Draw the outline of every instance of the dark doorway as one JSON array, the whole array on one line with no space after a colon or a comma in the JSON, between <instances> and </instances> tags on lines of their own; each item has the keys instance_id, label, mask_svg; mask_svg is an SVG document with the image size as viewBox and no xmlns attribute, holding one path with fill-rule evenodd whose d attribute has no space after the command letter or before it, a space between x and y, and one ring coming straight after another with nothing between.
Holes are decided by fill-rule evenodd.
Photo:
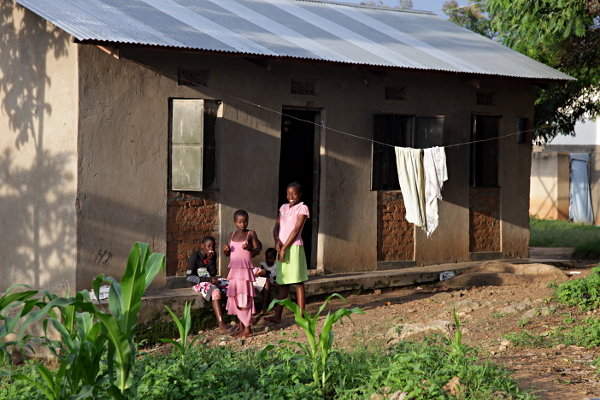
<instances>
[{"instance_id":1,"label":"dark doorway","mask_svg":"<svg viewBox=\"0 0 600 400\"><path fill-rule=\"evenodd\" d=\"M281 147L279 177L279 205L287 203L286 194L287 185L292 182L299 182L303 188L302 201L310 208L310 217L305 224L302 235L309 268L316 268L316 248L318 217L319 156L319 142L318 127L309 122L317 122L320 115L319 111L284 109L283 112L281 132Z\"/></svg>"},{"instance_id":2,"label":"dark doorway","mask_svg":"<svg viewBox=\"0 0 600 400\"><path fill-rule=\"evenodd\" d=\"M476 143L471 144L470 154L471 152L470 185L473 187L498 187L499 141L497 140L499 133L501 117L481 116L473 116L472 124L473 122L471 140Z\"/></svg>"},{"instance_id":3,"label":"dark doorway","mask_svg":"<svg viewBox=\"0 0 600 400\"><path fill-rule=\"evenodd\" d=\"M473 253L490 253L488 257L497 258L502 258L501 249L501 190L498 179L499 161L499 139L501 117L495 116L482 116L478 115L472 117L472 143L470 147L471 159L469 201L469 251Z\"/></svg>"}]
</instances>

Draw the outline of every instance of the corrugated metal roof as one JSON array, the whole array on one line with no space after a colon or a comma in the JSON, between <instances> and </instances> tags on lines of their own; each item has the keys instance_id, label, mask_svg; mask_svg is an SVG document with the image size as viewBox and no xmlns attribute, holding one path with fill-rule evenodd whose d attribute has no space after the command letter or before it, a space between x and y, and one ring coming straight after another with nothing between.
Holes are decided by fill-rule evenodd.
<instances>
[{"instance_id":1,"label":"corrugated metal roof","mask_svg":"<svg viewBox=\"0 0 600 400\"><path fill-rule=\"evenodd\" d=\"M16 0L22 5L69 33L79 40L102 41L173 47L276 57L291 57L363 65L503 76L547 80L568 80L569 76L428 12L418 12L321 1L275 0Z\"/></svg>"}]
</instances>

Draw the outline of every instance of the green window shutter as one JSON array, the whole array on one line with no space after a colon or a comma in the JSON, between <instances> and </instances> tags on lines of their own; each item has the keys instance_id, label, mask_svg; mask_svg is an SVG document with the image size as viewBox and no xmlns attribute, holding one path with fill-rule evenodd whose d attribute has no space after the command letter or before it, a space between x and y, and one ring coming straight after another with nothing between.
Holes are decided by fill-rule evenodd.
<instances>
[{"instance_id":1,"label":"green window shutter","mask_svg":"<svg viewBox=\"0 0 600 400\"><path fill-rule=\"evenodd\" d=\"M204 100L182 100L172 99L171 116L171 189L178 191L203 191L204 135Z\"/></svg>"}]
</instances>

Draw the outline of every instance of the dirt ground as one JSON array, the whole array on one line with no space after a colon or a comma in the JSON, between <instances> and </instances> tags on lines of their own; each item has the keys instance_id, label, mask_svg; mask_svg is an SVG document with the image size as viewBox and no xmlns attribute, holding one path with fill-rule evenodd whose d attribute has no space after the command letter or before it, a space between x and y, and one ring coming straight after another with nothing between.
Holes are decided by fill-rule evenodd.
<instances>
[{"instance_id":1,"label":"dirt ground","mask_svg":"<svg viewBox=\"0 0 600 400\"><path fill-rule=\"evenodd\" d=\"M385 333L400 323L424 323L434 320L453 321L452 310L456 306L461 323L464 341L481 349L481 357L503 365L512 371L521 388L533 388L541 399L579 400L600 397L600 377L593 363L600 355L600 348L587 349L583 348L559 346L549 349L531 349L518 347L504 341L503 335L525 329L542 332L562 323L565 315L580 320L589 314L576 308L568 308L555 303L551 298L553 291L545 284L482 287L465 290L451 290L431 285L427 285L382 293L377 290L369 294L348 296L346 306L339 300L332 301L330 309L336 309L342 306L362 308L367 314L353 316L354 323L348 322L334 327L336 345L343 348L354 348L366 346L387 347L389 340ZM259 320L253 328L254 336L244 340L232 339L213 330L201 332L205 342L214 345L228 345L249 348L258 348L270 343L276 343L284 333L287 338L297 334L296 341L305 338L304 333L293 324L293 315L286 313L281 324L265 325ZM586 276L599 261L581 261L575 270L582 273L572 275L571 279ZM535 315L528 318L528 324L523 328L524 315L527 311L553 306L558 308L547 315ZM317 312L321 302L307 305L308 312ZM509 313L504 312L509 305L522 310ZM529 302L530 307L518 307Z\"/></svg>"}]
</instances>

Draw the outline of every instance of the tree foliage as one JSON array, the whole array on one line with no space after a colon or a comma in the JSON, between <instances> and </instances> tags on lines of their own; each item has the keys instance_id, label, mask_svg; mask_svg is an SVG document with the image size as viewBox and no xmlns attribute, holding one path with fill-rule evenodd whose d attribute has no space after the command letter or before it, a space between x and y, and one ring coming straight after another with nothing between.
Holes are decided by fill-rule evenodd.
<instances>
[{"instance_id":1,"label":"tree foliage","mask_svg":"<svg viewBox=\"0 0 600 400\"><path fill-rule=\"evenodd\" d=\"M474 32L489 38L494 38L497 34L492 30L490 18L486 14L484 8L484 2L469 0L468 5L464 6L460 6L456 0L448 0L443 3L442 10L448 17L448 20L464 27Z\"/></svg>"},{"instance_id":2,"label":"tree foliage","mask_svg":"<svg viewBox=\"0 0 600 400\"><path fill-rule=\"evenodd\" d=\"M546 141L559 134L573 135L575 123L590 118L594 118L600 114L600 103L598 97L600 77L600 5L597 0L487 0L486 10L494 15L493 26L500 33L499 40L506 45L528 56L574 77L577 81L556 83L546 90L539 89L536 104L535 125L539 129L537 135L539 141Z\"/></svg>"}]
</instances>

